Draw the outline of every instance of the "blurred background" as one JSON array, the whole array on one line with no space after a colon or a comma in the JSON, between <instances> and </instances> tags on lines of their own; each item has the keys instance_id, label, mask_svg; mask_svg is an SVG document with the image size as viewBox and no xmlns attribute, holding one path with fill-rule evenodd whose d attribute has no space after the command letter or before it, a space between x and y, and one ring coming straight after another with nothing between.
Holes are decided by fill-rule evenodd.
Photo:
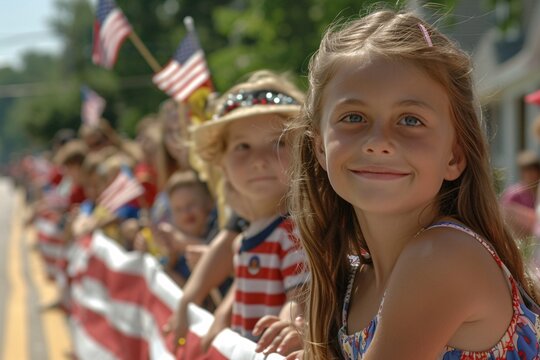
<instances>
[{"instance_id":1,"label":"blurred background","mask_svg":"<svg viewBox=\"0 0 540 360\"><path fill-rule=\"evenodd\" d=\"M168 97L152 84L152 70L129 41L122 45L115 68L111 71L93 65L91 59L95 0L24 0L3 2L0 17L0 162L3 166L27 153L47 148L54 134L61 128L77 129L80 125L81 85L86 83L108 101L104 116L122 133L131 137L142 115L156 111L157 106ZM261 68L288 71L295 75L300 86L304 87L309 56L316 50L322 33L332 21L357 16L374 4L385 1L337 0L147 0L142 1L116 0L118 7L122 9L137 34L162 66L166 65L186 31L182 21L185 16L193 17L217 90L227 89L242 75ZM453 0L425 1L399 1L420 12L472 55L474 62L478 93L492 146L493 165L502 170L501 184L507 184L519 178L515 157L523 149L538 149L538 140L532 129L533 122L540 114L540 106L526 103L524 97L540 88L540 2L536 0Z\"/></svg>"}]
</instances>

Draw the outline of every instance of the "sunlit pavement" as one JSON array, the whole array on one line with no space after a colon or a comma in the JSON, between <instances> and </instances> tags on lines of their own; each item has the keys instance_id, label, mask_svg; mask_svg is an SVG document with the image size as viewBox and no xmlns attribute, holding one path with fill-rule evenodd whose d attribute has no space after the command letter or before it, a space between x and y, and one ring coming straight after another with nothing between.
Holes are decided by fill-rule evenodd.
<instances>
[{"instance_id":1,"label":"sunlit pavement","mask_svg":"<svg viewBox=\"0 0 540 360\"><path fill-rule=\"evenodd\" d=\"M54 283L46 279L42 263L38 253L34 248L35 240L35 233L33 229L24 227L24 221L27 211L25 205L23 192L15 189L13 185L6 179L0 177L0 360L23 360L27 359L36 360L58 360L69 359L71 355L71 345L68 328L68 324L64 313L56 309L47 309L46 306L54 302L57 297L57 291Z\"/></svg>"}]
</instances>

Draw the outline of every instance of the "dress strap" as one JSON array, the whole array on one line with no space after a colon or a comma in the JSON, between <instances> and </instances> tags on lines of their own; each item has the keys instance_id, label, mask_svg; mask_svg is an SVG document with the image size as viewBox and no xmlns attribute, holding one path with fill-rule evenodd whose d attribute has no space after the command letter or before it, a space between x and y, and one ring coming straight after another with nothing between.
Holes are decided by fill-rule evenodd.
<instances>
[{"instance_id":1,"label":"dress strap","mask_svg":"<svg viewBox=\"0 0 540 360\"><path fill-rule=\"evenodd\" d=\"M424 231L429 229L445 227L448 228L452 228L463 232L469 235L477 240L492 256L496 262L500 267L506 268L498 255L494 250L490 244L479 235L475 232L469 228L463 225L453 222L445 221L443 222L438 222L427 227Z\"/></svg>"},{"instance_id":2,"label":"dress strap","mask_svg":"<svg viewBox=\"0 0 540 360\"><path fill-rule=\"evenodd\" d=\"M448 221L442 221L431 225L426 228L421 231L423 231L435 228L443 228L441 227L452 228L461 231L469 235L475 239L490 253L492 257L500 268L502 269L509 281L512 293L513 300L519 299L519 295L518 284L506 266L502 261L491 245L484 239L474 231L464 225Z\"/></svg>"},{"instance_id":3,"label":"dress strap","mask_svg":"<svg viewBox=\"0 0 540 360\"><path fill-rule=\"evenodd\" d=\"M356 274L360 265L359 261L351 259L351 270L345 296L343 303L342 316L342 324L346 329L347 325L348 311L349 309L350 301L352 294L352 290Z\"/></svg>"}]
</instances>

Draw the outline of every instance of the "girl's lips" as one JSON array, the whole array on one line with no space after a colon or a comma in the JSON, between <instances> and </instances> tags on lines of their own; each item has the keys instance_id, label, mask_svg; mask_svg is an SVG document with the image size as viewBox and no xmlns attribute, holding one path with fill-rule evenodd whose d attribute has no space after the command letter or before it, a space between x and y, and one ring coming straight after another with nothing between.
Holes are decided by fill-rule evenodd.
<instances>
[{"instance_id":1,"label":"girl's lips","mask_svg":"<svg viewBox=\"0 0 540 360\"><path fill-rule=\"evenodd\" d=\"M409 173L394 170L390 169L385 169L381 168L381 169L376 168L372 169L366 168L367 169L350 170L355 174L363 178L377 180L391 180L400 179L405 177L409 175Z\"/></svg>"}]
</instances>

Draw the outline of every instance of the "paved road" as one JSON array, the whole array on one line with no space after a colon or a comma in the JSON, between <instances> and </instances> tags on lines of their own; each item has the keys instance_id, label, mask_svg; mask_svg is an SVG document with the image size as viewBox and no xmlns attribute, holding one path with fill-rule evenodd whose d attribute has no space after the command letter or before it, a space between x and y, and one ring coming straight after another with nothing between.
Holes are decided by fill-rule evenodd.
<instances>
[{"instance_id":1,"label":"paved road","mask_svg":"<svg viewBox=\"0 0 540 360\"><path fill-rule=\"evenodd\" d=\"M0 178L0 360L62 360L67 359L70 352L71 345L65 316L58 310L43 310L43 305L53 302L58 295L54 284L45 279L42 263L37 252L32 249L35 242L35 231L23 227L23 220L26 210L22 192L15 189L6 179Z\"/></svg>"}]
</instances>

